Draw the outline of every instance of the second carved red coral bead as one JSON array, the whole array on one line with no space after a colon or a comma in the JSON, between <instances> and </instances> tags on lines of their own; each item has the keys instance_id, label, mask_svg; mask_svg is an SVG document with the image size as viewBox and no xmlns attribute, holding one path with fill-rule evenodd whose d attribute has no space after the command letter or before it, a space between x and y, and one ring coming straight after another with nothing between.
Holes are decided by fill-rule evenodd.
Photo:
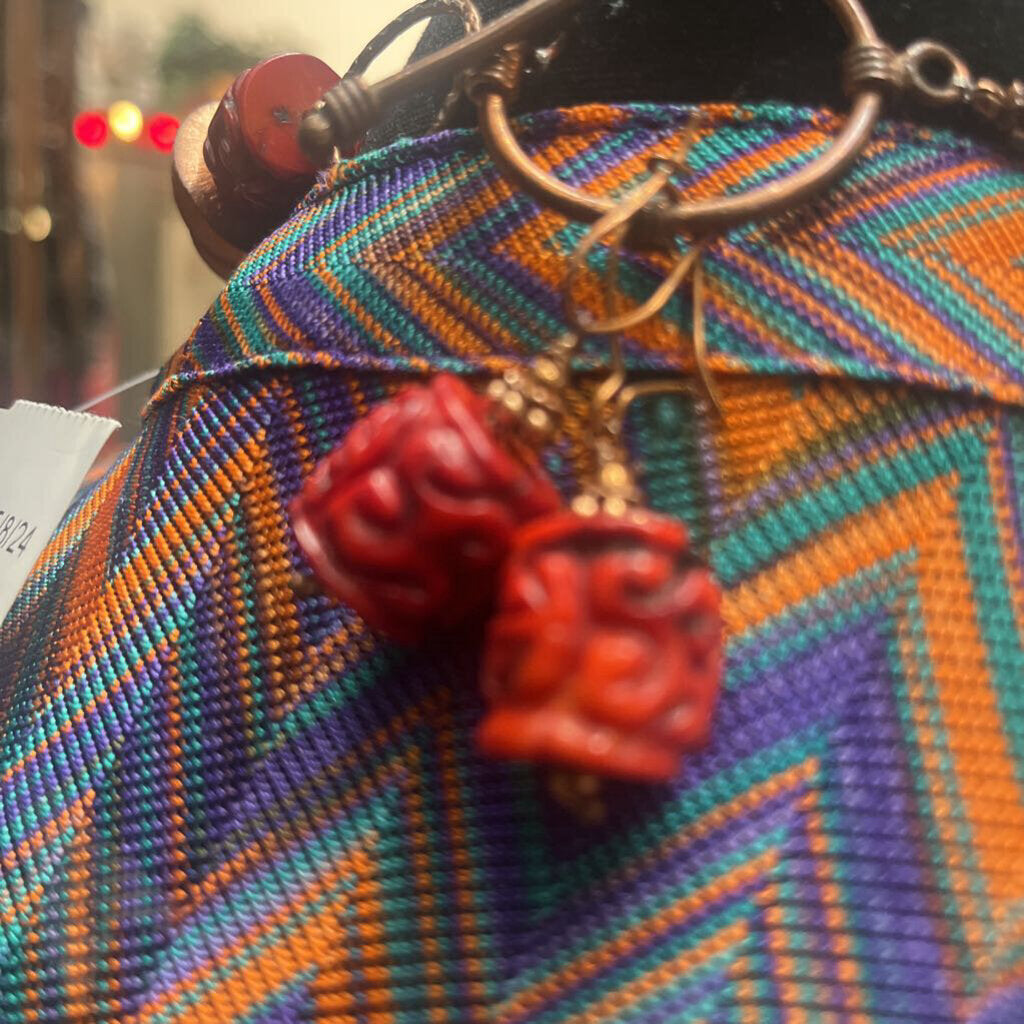
<instances>
[{"instance_id":1,"label":"second carved red coral bead","mask_svg":"<svg viewBox=\"0 0 1024 1024\"><path fill-rule=\"evenodd\" d=\"M586 517L563 511L521 528L503 577L498 610L491 623L483 664L483 685L490 707L477 735L481 751L494 757L551 763L590 773L636 780L667 781L678 775L683 754L707 742L721 671L719 591L708 571L691 556L685 529L679 522L647 512Z\"/></svg>"},{"instance_id":2,"label":"second carved red coral bead","mask_svg":"<svg viewBox=\"0 0 1024 1024\"><path fill-rule=\"evenodd\" d=\"M457 378L444 374L381 405L355 425L341 444L316 468L291 507L295 535L319 582L334 596L352 607L371 625L401 641L413 644L435 629L449 629L486 613L492 606L497 574L519 525L559 508L560 496L536 460L505 448L490 428L492 405Z\"/></svg>"}]
</instances>

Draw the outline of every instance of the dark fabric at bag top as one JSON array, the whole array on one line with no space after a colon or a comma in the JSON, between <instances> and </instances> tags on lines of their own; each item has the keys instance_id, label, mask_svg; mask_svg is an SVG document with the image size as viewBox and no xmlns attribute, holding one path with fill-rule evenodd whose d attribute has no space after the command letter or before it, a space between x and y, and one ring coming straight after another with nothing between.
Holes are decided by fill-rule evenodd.
<instances>
[{"instance_id":1,"label":"dark fabric at bag top","mask_svg":"<svg viewBox=\"0 0 1024 1024\"><path fill-rule=\"evenodd\" d=\"M672 2L665 0L585 0L568 33L563 51L548 73L527 84L515 108L520 112L591 102L687 102L780 100L841 110L847 105L841 89L840 58L846 41L825 0L721 0L708 4ZM866 6L882 38L900 48L921 37L941 40L960 52L975 73L1005 82L1024 77L1024 59L1020 43L1024 36L1024 6L1016 0L935 0L924 2L867 0ZM428 132L445 92L424 94L403 105L373 137L373 145ZM448 16L434 20L417 49L417 55L427 54L458 37L458 19ZM510 0L481 0L479 7L488 20L518 5ZM949 115L916 108L914 117L939 123ZM949 122L970 130L976 126L969 117ZM459 122L469 124L473 114L467 103Z\"/></svg>"}]
</instances>

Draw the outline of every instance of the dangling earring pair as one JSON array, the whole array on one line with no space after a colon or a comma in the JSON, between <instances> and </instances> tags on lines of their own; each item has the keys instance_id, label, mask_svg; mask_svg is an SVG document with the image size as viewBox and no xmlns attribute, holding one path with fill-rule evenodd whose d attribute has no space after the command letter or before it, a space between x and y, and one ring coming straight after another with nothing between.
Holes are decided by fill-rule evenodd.
<instances>
[{"instance_id":1,"label":"dangling earring pair","mask_svg":"<svg viewBox=\"0 0 1024 1024\"><path fill-rule=\"evenodd\" d=\"M573 257L566 283L567 317L574 328L526 368L509 370L481 396L450 374L409 390L371 412L316 469L291 507L296 537L322 587L357 611L367 623L408 645L490 613L482 662L482 688L489 707L478 729L478 746L490 756L547 764L595 775L656 782L676 777L683 755L708 739L721 668L719 592L708 571L692 553L684 525L643 507L622 438L626 410L639 395L682 389L676 381L627 385L620 333L657 315L684 281L692 275L695 289L695 347L703 374L703 311L697 309L701 280L699 246L684 255L649 300L630 312L613 316L618 248L642 232L647 205L661 197L682 159L655 161L651 178L590 230ZM558 434L574 355L584 334L611 336L611 373L593 392L588 443L593 462L580 494L566 507L536 454ZM603 322L584 320L572 300L572 286L595 245L611 238L608 267L609 314ZM692 125L680 154L685 157L695 133Z\"/></svg>"}]
</instances>

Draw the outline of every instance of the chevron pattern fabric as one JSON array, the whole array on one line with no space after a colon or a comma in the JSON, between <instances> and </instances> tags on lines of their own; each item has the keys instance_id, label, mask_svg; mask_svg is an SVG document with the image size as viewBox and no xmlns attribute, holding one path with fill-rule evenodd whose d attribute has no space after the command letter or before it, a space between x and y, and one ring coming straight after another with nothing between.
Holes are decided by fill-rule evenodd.
<instances>
[{"instance_id":1,"label":"chevron pattern fabric","mask_svg":"<svg viewBox=\"0 0 1024 1024\"><path fill-rule=\"evenodd\" d=\"M843 185L811 206L773 223L738 229L709 247L708 337L725 407L719 417L693 392L637 402L627 436L651 506L684 519L725 590L728 668L713 741L670 787L610 786L606 822L583 828L551 801L539 772L479 760L470 739L480 713L472 639L401 650L371 633L350 610L295 587L299 558L284 510L303 479L355 420L410 379L444 369L481 378L538 351L561 328L559 289L566 256L581 232L510 189L468 132L403 143L340 166L246 262L162 376L134 447L68 514L0 633L0 1021L132 1024L613 1024L1005 1024L1024 1019L1024 174L997 154L958 138L886 125ZM589 108L534 116L520 129L535 157L565 179L602 193L627 188L680 134L688 112L674 107ZM707 108L684 191L693 196L745 189L810 159L837 129L832 115L774 106ZM626 341L634 371L691 379L688 299ZM583 373L566 435L546 458L568 496L582 470ZM663 271L660 260L636 257L625 267L624 290L639 297ZM597 343L580 360L584 370L606 358ZM598 311L599 265L584 297Z\"/></svg>"}]
</instances>

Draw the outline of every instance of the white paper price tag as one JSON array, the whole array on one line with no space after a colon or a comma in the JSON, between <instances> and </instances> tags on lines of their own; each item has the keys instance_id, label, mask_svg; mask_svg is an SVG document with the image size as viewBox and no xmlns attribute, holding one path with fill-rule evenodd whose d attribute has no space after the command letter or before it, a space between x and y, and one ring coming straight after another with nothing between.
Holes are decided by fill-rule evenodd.
<instances>
[{"instance_id":1,"label":"white paper price tag","mask_svg":"<svg viewBox=\"0 0 1024 1024\"><path fill-rule=\"evenodd\" d=\"M5 617L41 552L51 537L80 487L85 476L108 437L119 425L116 421L32 402L18 401L9 409L0 409L0 624Z\"/></svg>"}]
</instances>

